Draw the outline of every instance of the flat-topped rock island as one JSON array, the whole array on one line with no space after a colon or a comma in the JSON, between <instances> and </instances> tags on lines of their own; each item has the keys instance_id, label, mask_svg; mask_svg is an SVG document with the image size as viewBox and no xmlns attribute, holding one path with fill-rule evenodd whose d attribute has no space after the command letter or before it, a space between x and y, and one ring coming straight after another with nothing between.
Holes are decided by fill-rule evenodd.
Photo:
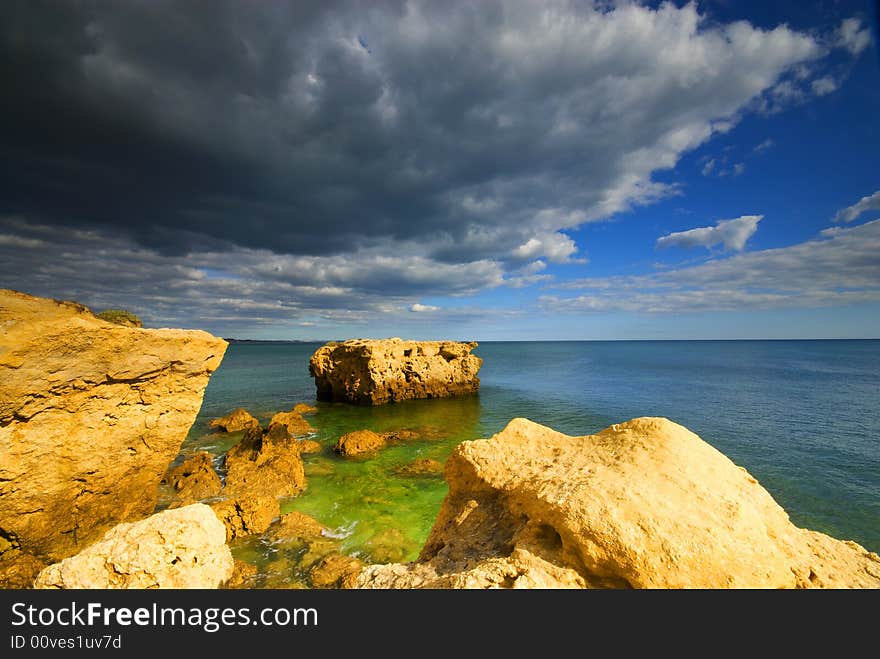
<instances>
[{"instance_id":1,"label":"flat-topped rock island","mask_svg":"<svg viewBox=\"0 0 880 659\"><path fill-rule=\"evenodd\" d=\"M354 339L341 342L329 342L314 352L310 360L309 371L315 381L318 400L366 405L378 405L410 399L436 398L477 393L480 381L477 375L483 360L470 352L479 345L475 342L437 341L411 341L391 338L379 340Z\"/></svg>"}]
</instances>

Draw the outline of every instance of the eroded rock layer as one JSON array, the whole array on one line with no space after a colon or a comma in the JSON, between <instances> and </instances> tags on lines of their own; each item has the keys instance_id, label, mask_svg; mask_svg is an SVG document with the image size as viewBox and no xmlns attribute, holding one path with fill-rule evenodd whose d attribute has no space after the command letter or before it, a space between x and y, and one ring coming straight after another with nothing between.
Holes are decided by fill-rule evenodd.
<instances>
[{"instance_id":1,"label":"eroded rock layer","mask_svg":"<svg viewBox=\"0 0 880 659\"><path fill-rule=\"evenodd\" d=\"M379 340L355 339L339 343L331 342L316 350L310 361L309 370L315 380L318 400L370 405L377 405L410 399L443 397L475 393L479 388L478 372L483 360L470 352L477 346L477 342L429 341L405 341L398 338Z\"/></svg>"}]
</instances>

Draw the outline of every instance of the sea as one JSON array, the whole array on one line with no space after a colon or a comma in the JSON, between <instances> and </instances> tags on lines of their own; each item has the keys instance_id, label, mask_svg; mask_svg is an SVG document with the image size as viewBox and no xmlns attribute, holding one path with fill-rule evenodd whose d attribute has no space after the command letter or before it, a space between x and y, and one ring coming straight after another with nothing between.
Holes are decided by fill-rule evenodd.
<instances>
[{"instance_id":1,"label":"sea","mask_svg":"<svg viewBox=\"0 0 880 659\"><path fill-rule=\"evenodd\" d=\"M308 371L309 358L320 343L231 343L220 367L211 377L198 417L182 447L178 461L198 450L208 450L222 474L222 454L242 436L209 431L208 422L241 406L263 421L301 401L318 406L308 418L324 451L304 457L308 488L301 494L282 501L282 512L300 510L324 524L336 551L370 562L414 561L429 532L448 488L440 475L405 476L400 469L420 457L443 462L461 441L490 437L515 417L524 417L570 435L589 435L618 422L641 416L664 416L692 430L758 479L796 524L880 551L880 340L742 340L720 341L481 342L473 352L482 358L480 394L455 398L420 400L370 407L315 401L315 387ZM233 542L233 555L258 566L261 586L304 585L308 547L284 551L272 538L257 536ZM415 429L423 439L397 443L369 457L341 458L331 451L341 434L363 428L379 431Z\"/></svg>"}]
</instances>

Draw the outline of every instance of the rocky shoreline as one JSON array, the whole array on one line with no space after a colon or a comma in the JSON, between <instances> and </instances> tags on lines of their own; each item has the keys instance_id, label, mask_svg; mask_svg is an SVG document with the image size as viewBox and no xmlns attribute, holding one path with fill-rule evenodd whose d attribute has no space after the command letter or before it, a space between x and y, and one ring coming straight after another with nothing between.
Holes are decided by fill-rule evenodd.
<instances>
[{"instance_id":1,"label":"rocky shoreline","mask_svg":"<svg viewBox=\"0 0 880 659\"><path fill-rule=\"evenodd\" d=\"M445 477L449 490L417 562L400 564L391 530L381 564L368 565L344 552L339 541L318 521L298 511L282 515L280 504L307 488L302 456L325 448L311 439L313 407L304 403L273 415L265 425L239 408L210 424L217 433L242 433L218 464L203 451L174 462L197 413L211 373L220 365L227 343L204 332L123 327L100 320L80 305L0 291L0 588L243 588L283 584L258 578L256 566L233 559L229 544L251 535L295 554L305 588L879 588L880 557L857 544L797 527L756 479L690 431L664 418L636 418L591 436L571 437L524 419L515 419L492 438L461 442L445 464L425 458L399 468L401 477ZM476 393L481 360L470 353L476 343L387 341L331 343L315 351L310 366L319 399L373 405L403 400ZM335 460L363 460L395 444L424 441L417 429L399 428L380 433L364 429L337 437ZM159 483L171 493L166 509L155 513ZM280 561L274 568L281 574L295 568Z\"/></svg>"}]
</instances>

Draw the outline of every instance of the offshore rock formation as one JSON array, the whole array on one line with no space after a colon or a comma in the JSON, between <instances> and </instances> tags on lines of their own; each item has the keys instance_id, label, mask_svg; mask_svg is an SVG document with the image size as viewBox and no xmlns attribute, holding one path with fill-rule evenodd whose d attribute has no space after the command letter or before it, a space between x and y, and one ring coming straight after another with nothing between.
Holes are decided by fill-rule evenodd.
<instances>
[{"instance_id":1,"label":"offshore rock formation","mask_svg":"<svg viewBox=\"0 0 880 659\"><path fill-rule=\"evenodd\" d=\"M210 374L220 365L227 343L203 331L139 329L112 324L96 318L82 305L34 297L8 290L0 290L0 535L25 555L52 562L77 552L121 521L138 519L154 512L158 485L197 415Z\"/></svg>"},{"instance_id":2,"label":"offshore rock formation","mask_svg":"<svg viewBox=\"0 0 880 659\"><path fill-rule=\"evenodd\" d=\"M76 555L44 569L34 584L34 588L95 589L120 588L217 588L233 575L233 558L225 542L226 530L210 508L201 503L161 512L139 522L120 524L105 535L103 539Z\"/></svg>"},{"instance_id":3,"label":"offshore rock formation","mask_svg":"<svg viewBox=\"0 0 880 659\"><path fill-rule=\"evenodd\" d=\"M482 364L482 359L469 353L477 346L476 342L467 343L448 341L405 341L398 338L381 340L353 339L341 343L329 342L314 352L308 369L315 380L318 400L354 403L364 405L376 405L416 398L433 398L475 393L479 388L478 372Z\"/></svg>"},{"instance_id":4,"label":"offshore rock formation","mask_svg":"<svg viewBox=\"0 0 880 659\"><path fill-rule=\"evenodd\" d=\"M447 462L445 473L450 489L417 563L368 566L360 573L355 585L367 588L455 588L522 587L562 588L799 588L880 587L880 557L853 542L845 542L792 525L786 513L751 475L686 428L662 418L641 418L615 425L593 436L570 437L524 419L516 419L491 439L461 443Z\"/></svg>"}]
</instances>

